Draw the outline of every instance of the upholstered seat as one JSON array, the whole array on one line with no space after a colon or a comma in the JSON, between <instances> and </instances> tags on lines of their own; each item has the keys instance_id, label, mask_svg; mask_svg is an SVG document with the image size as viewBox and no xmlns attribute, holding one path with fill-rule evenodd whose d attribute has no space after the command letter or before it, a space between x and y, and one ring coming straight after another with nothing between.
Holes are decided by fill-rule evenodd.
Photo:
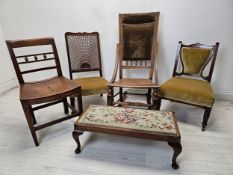
<instances>
[{"instance_id":1,"label":"upholstered seat","mask_svg":"<svg viewBox=\"0 0 233 175\"><path fill-rule=\"evenodd\" d=\"M136 78L124 78L117 81L112 84L109 84L109 86L120 87L124 87L128 88L126 87L141 88L146 88L146 87L150 88L152 87L157 88L158 86L153 83L153 81L149 79L144 79L140 78L142 79Z\"/></svg>"},{"instance_id":2,"label":"upholstered seat","mask_svg":"<svg viewBox=\"0 0 233 175\"><path fill-rule=\"evenodd\" d=\"M79 78L72 80L76 83L80 85L81 85L82 93L83 96L98 94L107 93L108 89L108 81L102 77L86 77L84 78Z\"/></svg>"},{"instance_id":3,"label":"upholstered seat","mask_svg":"<svg viewBox=\"0 0 233 175\"><path fill-rule=\"evenodd\" d=\"M160 90L159 91L160 95L166 98L183 102L188 103L210 107L212 107L214 101L212 89L209 82L206 81L193 79L180 77L173 77L160 86Z\"/></svg>"},{"instance_id":4,"label":"upholstered seat","mask_svg":"<svg viewBox=\"0 0 233 175\"><path fill-rule=\"evenodd\" d=\"M180 41L178 45L175 64L173 72L173 77L167 81L159 87L158 98L158 106L160 107L161 103L161 99L164 99L187 104L192 105L203 108L205 110L202 123L202 131L204 131L207 125L210 115L214 101L213 93L210 82L211 80L219 45L219 42L214 45L208 45L197 43L188 45L184 44Z\"/></svg>"}]
</instances>

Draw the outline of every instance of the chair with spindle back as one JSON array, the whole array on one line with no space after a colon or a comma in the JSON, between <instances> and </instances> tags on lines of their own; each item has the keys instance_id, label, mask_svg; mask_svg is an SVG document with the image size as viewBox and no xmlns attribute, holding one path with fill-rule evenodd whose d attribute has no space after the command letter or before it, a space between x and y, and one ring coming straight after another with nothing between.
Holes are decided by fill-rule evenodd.
<instances>
[{"instance_id":1,"label":"chair with spindle back","mask_svg":"<svg viewBox=\"0 0 233 175\"><path fill-rule=\"evenodd\" d=\"M35 145L39 147L39 143L36 135L36 131L79 115L82 111L81 87L71 81L63 76L58 55L54 40L53 38L40 38L36 39L33 39L6 41L13 65L15 69L16 73L20 86L20 101L22 105ZM53 105L57 104L59 103L63 103L66 116L57 119L43 124L38 125L34 113L34 111ZM24 76L25 74L34 73L40 71L48 70L52 70L56 70L57 76L47 79L39 81L30 82L26 82ZM70 97L75 94L78 94L79 104L79 113L67 101L67 97ZM38 46L43 47L50 47L49 49L53 51L40 53L34 48L38 48ZM34 49L32 53L37 52L36 54L19 54L18 49L28 49L27 52L28 53L30 49ZM49 62L54 62L54 66L45 66ZM24 69L26 65L30 66L30 69L25 70L24 71L22 65L24 65ZM70 115L68 114L69 112L68 107L74 112ZM36 63L38 68L31 68Z\"/></svg>"},{"instance_id":2,"label":"chair with spindle back","mask_svg":"<svg viewBox=\"0 0 233 175\"><path fill-rule=\"evenodd\" d=\"M119 43L117 47L116 63L112 79L109 84L108 101L108 105L139 106L144 106L149 108L156 108L156 97L152 94L155 94L158 87L157 68L157 63L156 58L158 46L157 39L158 28L159 18L160 12L151 12L153 13L119 14ZM141 70L147 70L148 74L148 78L127 78L123 77L124 70L133 70L131 69L138 70L139 74ZM125 99L127 94L136 95L146 95L147 103L133 102L126 102ZM123 88L140 89L147 90L146 94L130 93L126 91L123 94ZM114 95L114 87L119 88L119 92ZM118 69L119 64L119 79L117 82L116 79ZM119 94L119 99L114 101L114 98ZM152 98L152 104L150 103Z\"/></svg>"},{"instance_id":3,"label":"chair with spindle back","mask_svg":"<svg viewBox=\"0 0 233 175\"><path fill-rule=\"evenodd\" d=\"M65 35L66 45L69 65L70 77L71 80L80 85L81 85L82 89L82 96L87 96L92 95L99 94L102 96L103 93L107 93L108 89L108 82L102 75L102 69L101 60L100 47L99 36L98 32L87 33L87 32L82 33L80 32L74 33L70 32L66 32ZM73 78L73 74L75 73L88 72L97 72L95 71L99 72L99 76L94 76Z\"/></svg>"},{"instance_id":4,"label":"chair with spindle back","mask_svg":"<svg viewBox=\"0 0 233 175\"><path fill-rule=\"evenodd\" d=\"M207 125L214 102L213 92L210 83L218 51L219 43L212 45L207 45L198 43L187 45L180 41L178 45L176 56L175 64L173 72L173 77L168 80L159 87L158 95L159 97L158 102L158 106L160 109L161 99L164 99L185 104L196 106L204 109L205 110L202 123L202 131L204 131Z\"/></svg>"}]
</instances>

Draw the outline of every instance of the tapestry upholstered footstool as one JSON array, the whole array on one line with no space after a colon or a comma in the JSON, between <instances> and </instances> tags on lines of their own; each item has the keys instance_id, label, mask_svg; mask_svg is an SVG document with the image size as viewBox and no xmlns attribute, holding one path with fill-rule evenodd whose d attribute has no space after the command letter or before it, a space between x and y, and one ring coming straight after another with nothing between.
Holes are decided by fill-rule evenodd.
<instances>
[{"instance_id":1,"label":"tapestry upholstered footstool","mask_svg":"<svg viewBox=\"0 0 233 175\"><path fill-rule=\"evenodd\" d=\"M174 152L172 160L172 166L175 170L179 167L176 161L177 156L181 153L182 147L180 142L181 138L175 116L173 112L161 111L157 111L138 109L108 106L92 105L81 115L81 117L75 122L74 126L73 137L77 144L76 153L77 154L81 152L81 147L79 137L83 132L83 131L87 131L101 133L127 136L154 140L167 141L169 146L173 148Z\"/></svg>"}]
</instances>

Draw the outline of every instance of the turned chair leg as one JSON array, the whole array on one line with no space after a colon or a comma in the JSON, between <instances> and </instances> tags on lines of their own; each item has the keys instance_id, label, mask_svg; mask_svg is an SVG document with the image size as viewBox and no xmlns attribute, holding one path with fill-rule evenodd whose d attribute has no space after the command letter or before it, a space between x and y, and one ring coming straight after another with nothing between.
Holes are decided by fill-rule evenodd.
<instances>
[{"instance_id":1,"label":"turned chair leg","mask_svg":"<svg viewBox=\"0 0 233 175\"><path fill-rule=\"evenodd\" d=\"M34 142L36 146L39 146L39 144L36 134L36 132L33 126L33 114L31 110L31 106L26 102L25 101L21 101L21 104L23 108L25 115L29 128L31 132L31 134L33 138Z\"/></svg>"},{"instance_id":2,"label":"turned chair leg","mask_svg":"<svg viewBox=\"0 0 233 175\"><path fill-rule=\"evenodd\" d=\"M153 105L153 109L160 110L161 103L161 99L158 95L157 93L157 89L153 89L152 98L153 103L152 107Z\"/></svg>"},{"instance_id":3,"label":"turned chair leg","mask_svg":"<svg viewBox=\"0 0 233 175\"><path fill-rule=\"evenodd\" d=\"M151 105L151 100L152 98L151 93L151 89L148 89L148 93L146 94L147 104L150 105ZM148 109L151 109L153 107L149 106Z\"/></svg>"},{"instance_id":4,"label":"turned chair leg","mask_svg":"<svg viewBox=\"0 0 233 175\"><path fill-rule=\"evenodd\" d=\"M108 106L113 106L113 102L114 98L113 95L114 91L113 93L113 87L110 87L109 85L108 89L107 102Z\"/></svg>"},{"instance_id":5,"label":"turned chair leg","mask_svg":"<svg viewBox=\"0 0 233 175\"><path fill-rule=\"evenodd\" d=\"M63 101L64 111L65 114L68 114L69 112L68 106L67 102L68 104L66 97Z\"/></svg>"},{"instance_id":6,"label":"turned chair leg","mask_svg":"<svg viewBox=\"0 0 233 175\"><path fill-rule=\"evenodd\" d=\"M212 108L206 108L204 113L202 125L202 131L205 131L207 125L210 115Z\"/></svg>"},{"instance_id":7,"label":"turned chair leg","mask_svg":"<svg viewBox=\"0 0 233 175\"><path fill-rule=\"evenodd\" d=\"M121 103L123 100L123 88L119 88L119 99Z\"/></svg>"},{"instance_id":8,"label":"turned chair leg","mask_svg":"<svg viewBox=\"0 0 233 175\"><path fill-rule=\"evenodd\" d=\"M172 165L171 165L173 169L178 169L179 167L179 166L176 161L176 160L178 156L182 151L182 147L180 143L181 142L168 142L168 145L172 147L174 152L172 159Z\"/></svg>"}]
</instances>

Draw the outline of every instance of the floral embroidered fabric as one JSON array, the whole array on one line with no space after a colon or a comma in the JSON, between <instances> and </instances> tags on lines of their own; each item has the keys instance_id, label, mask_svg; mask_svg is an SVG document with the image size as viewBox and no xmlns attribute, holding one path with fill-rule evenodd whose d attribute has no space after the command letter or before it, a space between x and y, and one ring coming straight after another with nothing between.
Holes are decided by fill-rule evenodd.
<instances>
[{"instance_id":1,"label":"floral embroidered fabric","mask_svg":"<svg viewBox=\"0 0 233 175\"><path fill-rule=\"evenodd\" d=\"M91 105L81 117L77 122L77 124L94 125L113 127L116 127L126 129L138 130L147 132L151 132L165 134L172 134L176 135L177 133L176 132L175 123L172 112L162 111L155 111L149 110L137 109L118 107L107 106Z\"/></svg>"}]
</instances>

